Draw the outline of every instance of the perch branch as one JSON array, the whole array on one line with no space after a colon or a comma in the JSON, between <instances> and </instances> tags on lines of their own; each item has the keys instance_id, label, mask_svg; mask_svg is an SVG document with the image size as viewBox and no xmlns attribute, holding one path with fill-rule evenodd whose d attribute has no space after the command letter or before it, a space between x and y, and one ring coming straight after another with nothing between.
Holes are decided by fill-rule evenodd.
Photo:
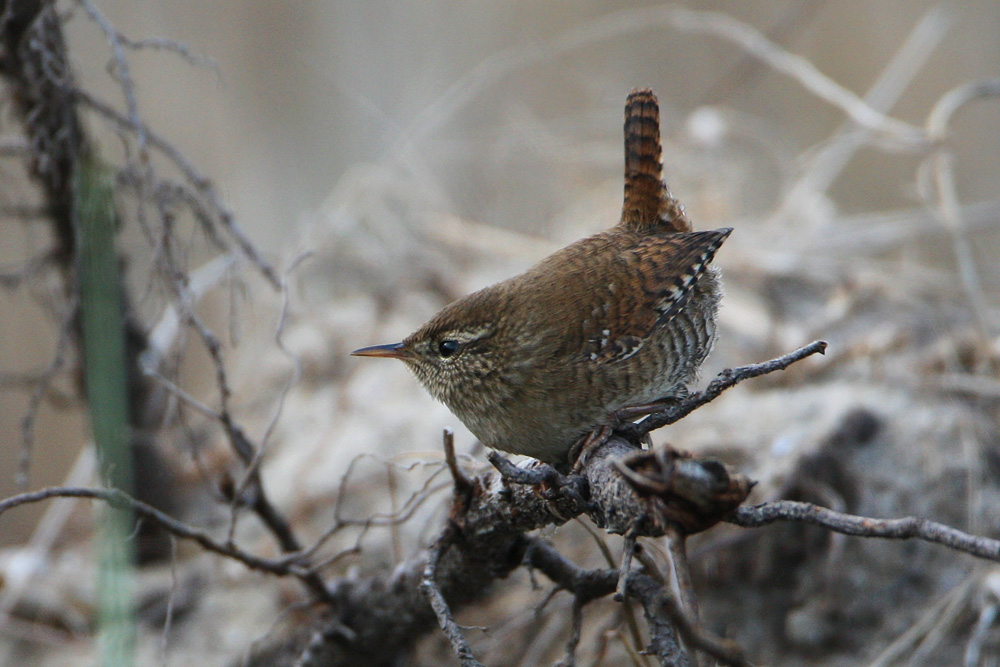
<instances>
[{"instance_id":1,"label":"perch branch","mask_svg":"<svg viewBox=\"0 0 1000 667\"><path fill-rule=\"evenodd\" d=\"M578 568L550 546L525 534L546 525L556 525L584 513L606 531L624 533L634 527L640 536L663 535L669 526L657 520L657 509L667 496L688 493L701 508L713 507L704 501L706 490L719 493L720 463L645 451L645 460L630 459L634 478L653 480L637 487L619 472L618 463L638 450L624 438L614 434L593 451L577 476L563 476L547 465L522 470L498 456L491 457L501 472L467 480L472 492L455 504L449 524L428 555L406 560L389 573L368 577L341 577L322 587L335 602L333 618L317 631L301 663L336 665L385 663L405 652L445 615L446 625L458 629L451 614L485 595L491 584L527 562L573 594L581 606L590 600L613 594L621 577L618 569L586 571ZM848 534L927 539L986 558L1000 561L1000 543L918 519L880 521L840 514L800 503L784 502L736 510L730 521L749 528L780 520L805 520ZM681 609L666 585L637 564L626 576L626 594L641 604L651 631L651 648L662 664L691 665L677 638L729 665L749 665L732 642L711 635ZM313 590L317 568L309 554L295 553L274 559L262 558L177 520L114 489L53 488L0 501L0 511L57 496L87 497L130 508L139 516L159 524L178 537L195 541L208 551L234 559L254 569L282 576L296 576ZM822 343L816 343L779 360L723 373L705 394L710 397L739 380L784 368L795 360L822 350ZM474 660L461 641L455 651L466 660ZM427 596L445 604L436 611ZM704 489L693 488L702 477L707 485Z\"/></svg>"},{"instance_id":2,"label":"perch branch","mask_svg":"<svg viewBox=\"0 0 1000 667\"><path fill-rule=\"evenodd\" d=\"M723 370L702 392L694 392L684 399L662 411L654 413L641 422L621 430L636 438L642 437L654 430L676 422L702 406L712 401L728 389L743 381L785 369L792 364L815 354L824 354L828 344L820 339L783 356L766 362Z\"/></svg>"}]
</instances>

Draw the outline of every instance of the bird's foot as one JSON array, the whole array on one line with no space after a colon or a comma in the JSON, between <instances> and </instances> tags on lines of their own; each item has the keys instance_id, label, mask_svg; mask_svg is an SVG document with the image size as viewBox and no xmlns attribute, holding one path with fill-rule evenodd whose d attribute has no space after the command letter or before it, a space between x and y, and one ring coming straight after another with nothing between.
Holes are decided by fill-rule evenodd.
<instances>
[{"instance_id":1,"label":"bird's foot","mask_svg":"<svg viewBox=\"0 0 1000 667\"><path fill-rule=\"evenodd\" d=\"M531 468L522 468L515 465L496 451L492 451L487 457L499 473L505 485L509 482L533 487L536 494L547 501L547 510L564 522L568 519L557 510L556 504L559 497L569 498L575 505L578 511L586 511L589 505L586 498L589 494L584 480L576 476L565 476L552 465L536 460Z\"/></svg>"},{"instance_id":2,"label":"bird's foot","mask_svg":"<svg viewBox=\"0 0 1000 667\"><path fill-rule=\"evenodd\" d=\"M612 426L602 425L595 428L585 436L581 437L571 448L568 456L568 460L573 462L570 472L571 475L578 474L585 463L589 454L602 445L609 439L613 432Z\"/></svg>"},{"instance_id":3,"label":"bird's foot","mask_svg":"<svg viewBox=\"0 0 1000 667\"><path fill-rule=\"evenodd\" d=\"M647 416L666 410L676 405L683 400L683 397L667 397L652 402L622 407L612 413L612 424L617 427Z\"/></svg>"}]
</instances>

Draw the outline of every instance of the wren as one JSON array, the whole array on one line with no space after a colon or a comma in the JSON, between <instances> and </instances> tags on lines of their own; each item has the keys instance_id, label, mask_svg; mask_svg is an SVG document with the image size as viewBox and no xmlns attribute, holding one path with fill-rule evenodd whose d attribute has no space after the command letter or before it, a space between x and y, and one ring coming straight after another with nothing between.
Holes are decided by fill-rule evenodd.
<instances>
[{"instance_id":1,"label":"wren","mask_svg":"<svg viewBox=\"0 0 1000 667\"><path fill-rule=\"evenodd\" d=\"M709 264L732 229L694 232L682 207L663 183L658 102L651 90L633 90L625 105L625 173L622 218L615 227L568 245L521 274L452 302L401 343L368 347L353 351L353 355L402 359L433 397L443 402L486 446L564 466L574 445L598 429L615 426L623 409L683 397L716 340L716 315L721 293L718 271Z\"/></svg>"}]
</instances>

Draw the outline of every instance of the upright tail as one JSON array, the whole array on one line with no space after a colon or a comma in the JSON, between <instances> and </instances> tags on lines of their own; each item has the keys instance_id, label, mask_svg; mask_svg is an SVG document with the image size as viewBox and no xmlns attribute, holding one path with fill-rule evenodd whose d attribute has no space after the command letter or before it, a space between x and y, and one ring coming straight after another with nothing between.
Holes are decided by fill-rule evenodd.
<instances>
[{"instance_id":1,"label":"upright tail","mask_svg":"<svg viewBox=\"0 0 1000 667\"><path fill-rule=\"evenodd\" d=\"M631 92L626 100L624 132L625 166L624 197L621 225L641 233L687 232L692 230L692 225L685 215L683 208L671 194L662 180L661 146L659 123L659 111L657 98L650 89L638 89Z\"/></svg>"}]
</instances>

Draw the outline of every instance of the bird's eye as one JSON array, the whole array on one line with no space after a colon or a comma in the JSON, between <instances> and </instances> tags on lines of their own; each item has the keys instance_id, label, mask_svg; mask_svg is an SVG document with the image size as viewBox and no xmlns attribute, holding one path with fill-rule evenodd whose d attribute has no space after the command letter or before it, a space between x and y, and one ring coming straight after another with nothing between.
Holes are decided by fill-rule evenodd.
<instances>
[{"instance_id":1,"label":"bird's eye","mask_svg":"<svg viewBox=\"0 0 1000 667\"><path fill-rule=\"evenodd\" d=\"M451 356L458 350L459 346L458 341L451 339L444 339L438 345L438 350L439 354L443 359Z\"/></svg>"}]
</instances>

